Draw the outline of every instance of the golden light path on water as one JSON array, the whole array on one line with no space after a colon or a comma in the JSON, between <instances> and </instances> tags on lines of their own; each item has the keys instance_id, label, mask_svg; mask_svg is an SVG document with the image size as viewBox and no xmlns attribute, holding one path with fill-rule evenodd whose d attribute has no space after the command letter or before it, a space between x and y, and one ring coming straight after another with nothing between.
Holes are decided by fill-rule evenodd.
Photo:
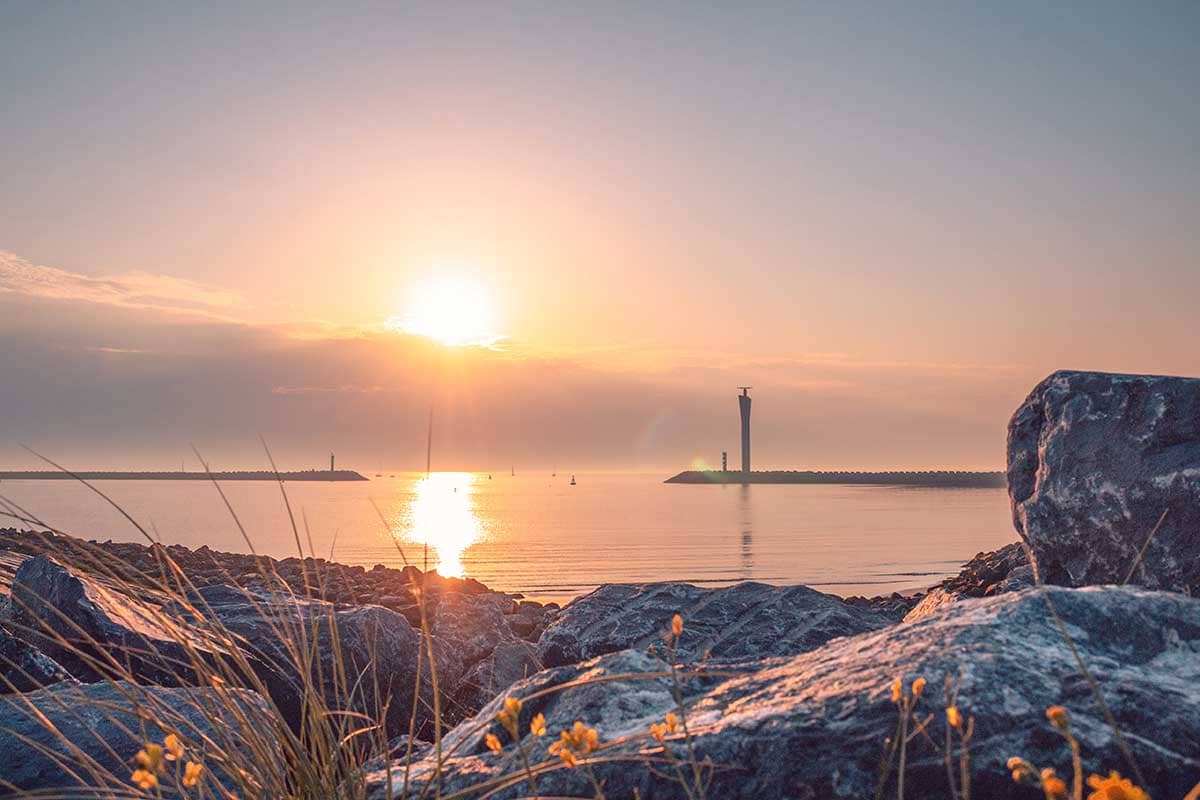
<instances>
[{"instance_id":1,"label":"golden light path on water","mask_svg":"<svg viewBox=\"0 0 1200 800\"><path fill-rule=\"evenodd\" d=\"M401 539L430 547L431 560L436 553L436 567L440 575L450 577L463 577L462 556L465 550L483 537L484 527L475 510L473 496L476 476L470 473L435 473L415 483L412 502L399 529L393 532Z\"/></svg>"}]
</instances>

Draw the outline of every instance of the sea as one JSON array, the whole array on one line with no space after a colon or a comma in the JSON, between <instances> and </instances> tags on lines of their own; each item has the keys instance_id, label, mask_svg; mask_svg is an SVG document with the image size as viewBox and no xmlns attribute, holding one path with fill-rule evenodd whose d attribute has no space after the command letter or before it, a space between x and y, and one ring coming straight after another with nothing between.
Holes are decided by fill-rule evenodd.
<instances>
[{"instance_id":1,"label":"sea","mask_svg":"<svg viewBox=\"0 0 1200 800\"><path fill-rule=\"evenodd\" d=\"M206 481L100 481L94 485L158 541L237 552L254 551L281 558L302 552L350 564L400 566L411 563L447 575L473 577L492 588L543 601L564 602L610 582L684 581L713 588L743 581L807 585L833 594L873 596L922 589L953 573L974 554L1016 541L1005 490L842 485L664 485L662 475L598 473L563 474L496 473L371 474L366 482L288 482L282 490L272 482L226 482L222 486L233 512ZM145 541L142 533L108 500L72 481L4 481L0 494L51 528L93 540ZM0 520L0 527L31 527L16 522Z\"/></svg>"}]
</instances>

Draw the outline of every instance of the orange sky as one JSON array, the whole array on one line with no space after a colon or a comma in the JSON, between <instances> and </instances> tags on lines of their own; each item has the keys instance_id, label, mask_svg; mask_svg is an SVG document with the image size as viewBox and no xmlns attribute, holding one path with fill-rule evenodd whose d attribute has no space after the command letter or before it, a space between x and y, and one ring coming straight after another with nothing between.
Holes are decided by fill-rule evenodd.
<instances>
[{"instance_id":1,"label":"orange sky","mask_svg":"<svg viewBox=\"0 0 1200 800\"><path fill-rule=\"evenodd\" d=\"M403 468L421 463L426 386L439 385L445 466L487 469L516 458L584 467L664 469L736 445L735 385L756 386L756 453L762 466L879 467L1000 467L1007 416L1037 379L1057 367L1200 374L1193 329L1200 284L1194 209L1200 206L1197 13L1192 8L1047 8L1035 3L894 17L848 8L554 8L520 5L423 9L293 7L286 19L263 8L220 9L7 7L0 11L0 94L11 99L0 154L0 363L5 372L0 460L25 464L24 442L91 466L176 462L190 440L209 444L225 463L257 463L256 434L266 431L297 465L335 447L351 458ZM421 301L422 286L447 273L486 284L503 350L435 356L426 345L385 329Z\"/></svg>"}]
</instances>

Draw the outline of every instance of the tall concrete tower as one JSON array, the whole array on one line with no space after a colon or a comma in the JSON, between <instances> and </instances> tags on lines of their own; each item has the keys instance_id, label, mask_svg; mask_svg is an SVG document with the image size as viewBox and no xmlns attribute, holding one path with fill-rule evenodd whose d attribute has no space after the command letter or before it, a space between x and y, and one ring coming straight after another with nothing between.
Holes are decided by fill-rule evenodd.
<instances>
[{"instance_id":1,"label":"tall concrete tower","mask_svg":"<svg viewBox=\"0 0 1200 800\"><path fill-rule=\"evenodd\" d=\"M748 395L749 386L738 387L742 393L738 398L740 411L741 423L742 469L742 473L750 473L751 467L750 426L751 404L752 400Z\"/></svg>"}]
</instances>

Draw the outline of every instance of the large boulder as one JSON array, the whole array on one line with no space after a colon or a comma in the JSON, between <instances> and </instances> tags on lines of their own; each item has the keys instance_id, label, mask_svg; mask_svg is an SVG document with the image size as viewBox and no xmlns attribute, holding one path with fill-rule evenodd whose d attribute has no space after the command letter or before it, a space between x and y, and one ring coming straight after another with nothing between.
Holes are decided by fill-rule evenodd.
<instances>
[{"instance_id":1,"label":"large boulder","mask_svg":"<svg viewBox=\"0 0 1200 800\"><path fill-rule=\"evenodd\" d=\"M1131 771L1046 602L1052 602L1095 679L1153 797L1182 797L1200 777L1200 612L1200 599L1130 587L1048 588L970 600L916 622L839 640L799 656L723 665L735 674L683 679L682 691L697 757L717 764L708 798L860 798L874 796L886 739L895 733L898 717L888 689L894 679L928 678L928 687L917 703L915 718L929 719L928 737L914 734L909 747L905 796L927 798L950 797L941 745L945 733L943 676L961 676L957 706L975 720L971 752L972 798L1040 797L1040 792L1014 787L1005 761L1016 754L1070 776L1070 751L1043 715L1050 704L1067 706L1087 769ZM644 762L664 756L647 730L676 707L670 678L603 678L661 671L668 665L645 650L627 650L577 665L547 670L511 688L510 694L527 698L520 722L524 732L533 714L545 714L549 737L526 736L523 745L535 762L552 767L538 776L538 793L548 796L591 796L585 770L560 768L544 749L559 731L579 720L597 729L603 747L592 766L608 797L684 798L669 766ZM512 774L508 788L490 795L487 788L463 796L511 798L528 794L513 745L492 719L502 702L499 698L446 736L442 751L451 754L442 773L444 795ZM434 773L433 755L426 755L412 770L418 785ZM483 739L487 732L499 733L506 749L491 755ZM376 797L384 795L383 770L370 778ZM681 734L671 743L676 758L687 757ZM894 772L884 796L895 795ZM403 762L391 765L398 784Z\"/></svg>"},{"instance_id":2,"label":"large boulder","mask_svg":"<svg viewBox=\"0 0 1200 800\"><path fill-rule=\"evenodd\" d=\"M233 791L239 784L223 771L220 759L203 757L215 749L238 753L243 747L249 724L261 732L272 730L268 710L259 695L243 690L141 686L124 682L88 684L63 683L30 693L0 697L0 793L63 790L46 796L128 796L132 759L146 740L158 742L173 732L189 745L188 754L204 763L209 779L216 779ZM209 783L207 791L211 794L216 786Z\"/></svg>"},{"instance_id":3,"label":"large boulder","mask_svg":"<svg viewBox=\"0 0 1200 800\"><path fill-rule=\"evenodd\" d=\"M426 663L420 657L420 635L402 615L379 606L343 606L247 588L218 585L199 588L190 598L190 608L168 603L163 613L189 625L199 613L212 625L233 635L242 651L250 655L252 667L285 718L294 726L299 725L304 708L303 692L306 681L300 663L308 651L312 653L308 682L320 688L327 708L375 715L387 703L386 727L390 737L407 731L413 708L413 689L418 671L424 671L417 711L418 725L423 729L431 719L432 695Z\"/></svg>"},{"instance_id":4,"label":"large boulder","mask_svg":"<svg viewBox=\"0 0 1200 800\"><path fill-rule=\"evenodd\" d=\"M1030 545L1040 577L1047 583L1075 586L1125 582L1200 595L1200 424L1200 379L1061 371L1042 380L1012 417L1008 433L1008 482L1014 522L1020 536Z\"/></svg>"},{"instance_id":5,"label":"large boulder","mask_svg":"<svg viewBox=\"0 0 1200 800\"><path fill-rule=\"evenodd\" d=\"M684 583L620 584L605 585L566 606L541 636L536 650L546 667L566 665L623 649L663 648L663 634L670 629L672 616L678 612L686 621L686 632L678 643L678 658L684 662L707 658L716 662L790 655L810 650L832 639L882 628L895 620L866 609L853 606L838 598L802 586L780 587L750 582L719 589L705 589Z\"/></svg>"},{"instance_id":6,"label":"large boulder","mask_svg":"<svg viewBox=\"0 0 1200 800\"><path fill-rule=\"evenodd\" d=\"M229 652L218 640L193 627L174 624L160 612L163 597L144 589L132 594L130 588L81 571L69 570L44 554L23 560L13 576L8 624L26 640L84 682L131 676L143 682L172 686L192 683L191 655L199 652L210 658Z\"/></svg>"}]
</instances>

